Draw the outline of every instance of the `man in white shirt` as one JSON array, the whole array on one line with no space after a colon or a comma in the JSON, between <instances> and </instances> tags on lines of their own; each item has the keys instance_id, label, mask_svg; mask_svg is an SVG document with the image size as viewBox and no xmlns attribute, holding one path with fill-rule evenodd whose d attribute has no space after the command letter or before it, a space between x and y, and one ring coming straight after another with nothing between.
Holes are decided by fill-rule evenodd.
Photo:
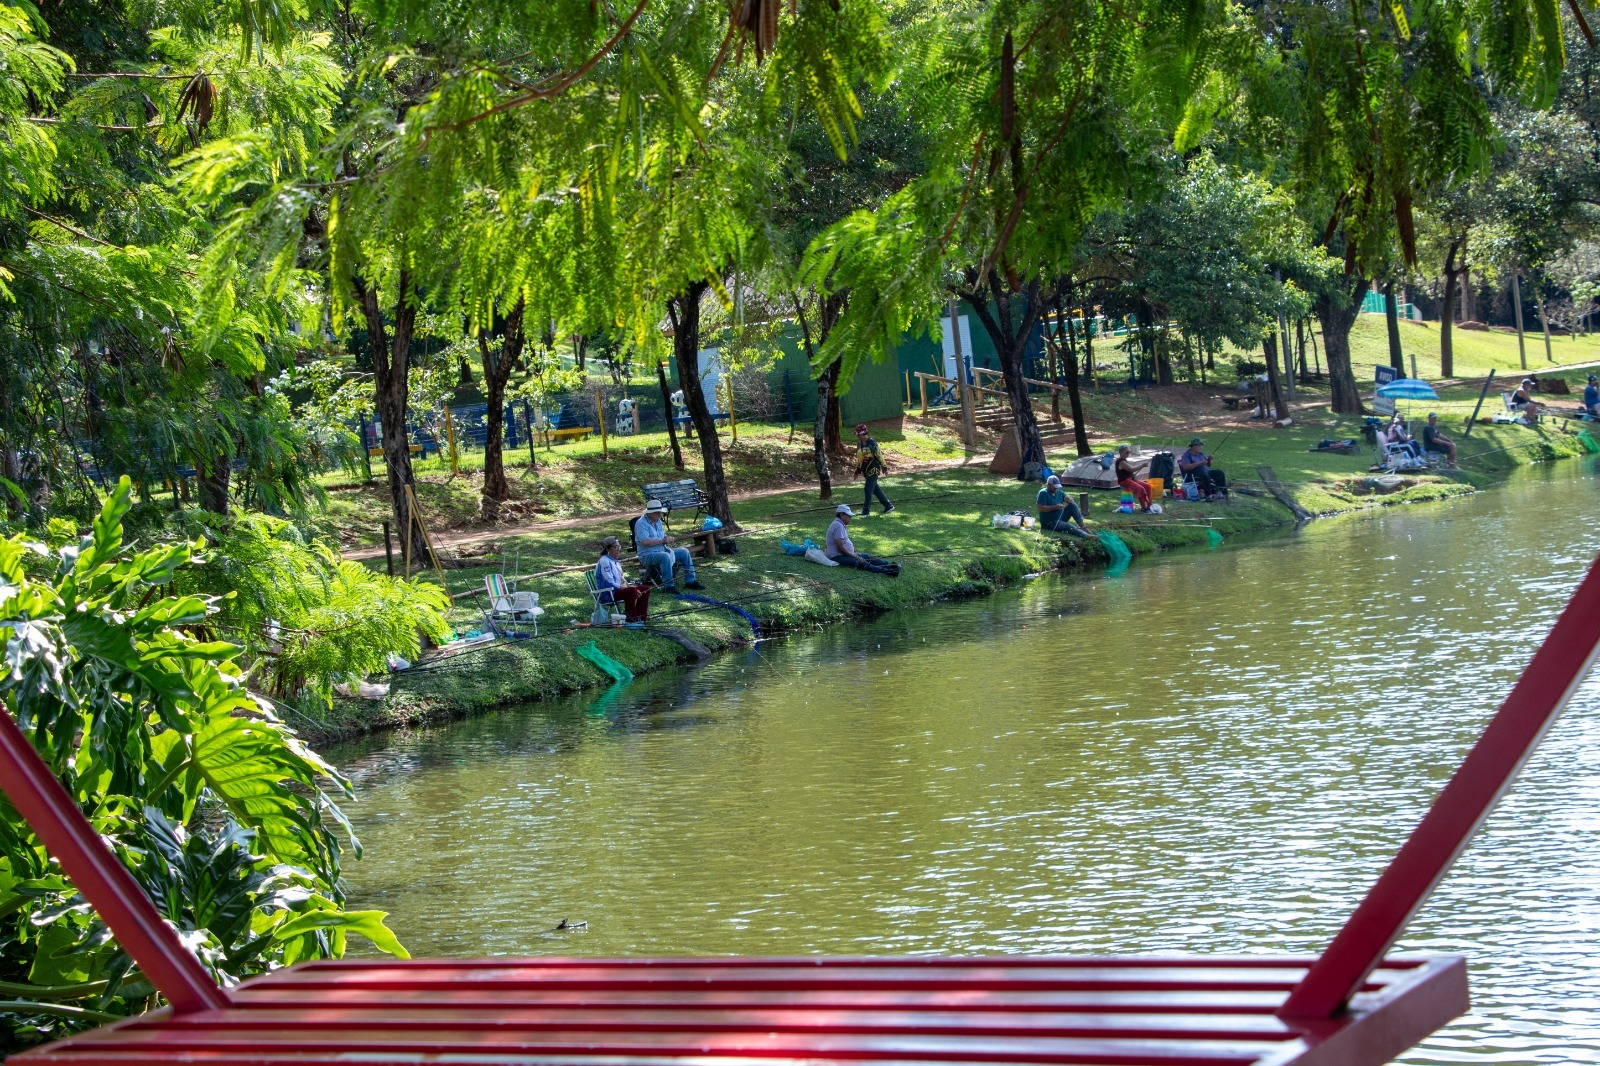
<instances>
[{"instance_id":1,"label":"man in white shirt","mask_svg":"<svg viewBox=\"0 0 1600 1066\"><path fill-rule=\"evenodd\" d=\"M837 509L835 518L828 528L825 536L824 553L839 565L898 577L900 570L899 564L857 552L849 536L848 528L854 512L849 505L841 504Z\"/></svg>"},{"instance_id":2,"label":"man in white shirt","mask_svg":"<svg viewBox=\"0 0 1600 1066\"><path fill-rule=\"evenodd\" d=\"M686 548L674 547L675 540L665 529L662 519L667 510L660 500L648 500L645 513L635 525L635 541L640 561L648 570L660 572L664 584L675 585L674 567L681 565L686 576L685 589L700 590L706 587L697 580L691 554Z\"/></svg>"}]
</instances>

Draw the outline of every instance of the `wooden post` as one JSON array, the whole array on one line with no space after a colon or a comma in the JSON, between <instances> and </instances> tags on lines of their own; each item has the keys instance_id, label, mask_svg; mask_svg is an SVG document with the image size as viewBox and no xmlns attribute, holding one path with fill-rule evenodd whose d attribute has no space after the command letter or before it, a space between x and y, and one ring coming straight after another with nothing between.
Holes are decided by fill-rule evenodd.
<instances>
[{"instance_id":1,"label":"wooden post","mask_svg":"<svg viewBox=\"0 0 1600 1066\"><path fill-rule=\"evenodd\" d=\"M905 390L905 406L909 408L912 405L910 383L910 371L904 372Z\"/></svg>"},{"instance_id":2,"label":"wooden post","mask_svg":"<svg viewBox=\"0 0 1600 1066\"><path fill-rule=\"evenodd\" d=\"M1419 377L1415 352L1410 353L1411 371L1411 375L1414 379Z\"/></svg>"},{"instance_id":3,"label":"wooden post","mask_svg":"<svg viewBox=\"0 0 1600 1066\"><path fill-rule=\"evenodd\" d=\"M445 423L452 473L452 477L459 474L458 452L452 412L450 406L445 406Z\"/></svg>"},{"instance_id":4,"label":"wooden post","mask_svg":"<svg viewBox=\"0 0 1600 1066\"><path fill-rule=\"evenodd\" d=\"M603 402L601 389L597 386L594 392L595 396L597 421L602 437L602 443L603 459L609 459L608 440L605 422Z\"/></svg>"},{"instance_id":5,"label":"wooden post","mask_svg":"<svg viewBox=\"0 0 1600 1066\"><path fill-rule=\"evenodd\" d=\"M1469 436L1473 425L1476 420L1489 388L1495 377L1495 369L1491 367L1491 372L1486 380L1472 414L1466 422L1463 432L1463 436Z\"/></svg>"},{"instance_id":6,"label":"wooden post","mask_svg":"<svg viewBox=\"0 0 1600 1066\"><path fill-rule=\"evenodd\" d=\"M1514 272L1513 277L1514 308L1521 369L1525 371L1527 367L1520 289L1520 281L1518 273Z\"/></svg>"},{"instance_id":7,"label":"wooden post","mask_svg":"<svg viewBox=\"0 0 1600 1066\"><path fill-rule=\"evenodd\" d=\"M966 448L971 449L975 446L975 425L972 398L968 383L969 375L961 341L961 333L955 297L951 296L948 301L958 392L962 413L963 441Z\"/></svg>"},{"instance_id":8,"label":"wooden post","mask_svg":"<svg viewBox=\"0 0 1600 1066\"><path fill-rule=\"evenodd\" d=\"M927 383L927 378L920 374L918 375L921 404L921 416L925 418L928 414Z\"/></svg>"}]
</instances>

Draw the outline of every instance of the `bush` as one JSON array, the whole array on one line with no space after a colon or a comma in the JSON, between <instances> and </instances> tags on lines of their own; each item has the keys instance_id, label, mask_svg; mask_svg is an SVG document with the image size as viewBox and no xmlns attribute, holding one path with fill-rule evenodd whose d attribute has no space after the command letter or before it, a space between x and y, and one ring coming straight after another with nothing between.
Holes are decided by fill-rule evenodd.
<instances>
[{"instance_id":1,"label":"bush","mask_svg":"<svg viewBox=\"0 0 1600 1066\"><path fill-rule=\"evenodd\" d=\"M365 935L384 951L405 956L379 912L347 912L340 882L340 813L325 788L349 792L342 779L245 690L237 662L239 645L196 637L213 620L214 604L174 587L195 565L194 545L165 544L134 553L124 542L121 520L130 507L131 487L124 477L83 540L54 551L14 536L0 541L0 639L7 652L0 699L91 824L219 981L228 983L303 959L342 955L349 932ZM147 1008L157 997L10 805L0 802L0 976L10 1001L0 1024L0 1054Z\"/></svg>"},{"instance_id":2,"label":"bush","mask_svg":"<svg viewBox=\"0 0 1600 1066\"><path fill-rule=\"evenodd\" d=\"M1233 364L1239 379L1248 379L1267 372L1266 362L1243 359L1236 359Z\"/></svg>"}]
</instances>

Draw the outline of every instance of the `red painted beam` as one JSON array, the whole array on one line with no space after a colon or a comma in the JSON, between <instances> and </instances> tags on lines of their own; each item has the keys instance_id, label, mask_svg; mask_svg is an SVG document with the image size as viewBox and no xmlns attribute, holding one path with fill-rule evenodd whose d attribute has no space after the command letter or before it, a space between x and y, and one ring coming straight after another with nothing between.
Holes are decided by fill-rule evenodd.
<instances>
[{"instance_id":1,"label":"red painted beam","mask_svg":"<svg viewBox=\"0 0 1600 1066\"><path fill-rule=\"evenodd\" d=\"M13 720L7 707L0 703L0 788L62 867L63 871L109 926L115 938L178 1013L226 1008L231 1002L196 958L187 950L173 928L163 920L130 874L117 862Z\"/></svg>"},{"instance_id":2,"label":"red painted beam","mask_svg":"<svg viewBox=\"0 0 1600 1066\"><path fill-rule=\"evenodd\" d=\"M1328 1018L1341 1011L1470 841L1587 674L1600 648L1600 562L1598 558L1490 723L1399 852L1328 947L1278 1012L1285 1018Z\"/></svg>"}]
</instances>

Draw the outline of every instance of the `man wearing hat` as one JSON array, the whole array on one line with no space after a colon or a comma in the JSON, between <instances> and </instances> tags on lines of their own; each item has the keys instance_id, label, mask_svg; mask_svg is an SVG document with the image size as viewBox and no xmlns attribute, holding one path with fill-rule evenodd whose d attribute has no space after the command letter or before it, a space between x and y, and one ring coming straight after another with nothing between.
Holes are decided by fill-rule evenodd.
<instances>
[{"instance_id":1,"label":"man wearing hat","mask_svg":"<svg viewBox=\"0 0 1600 1066\"><path fill-rule=\"evenodd\" d=\"M1059 477L1052 475L1047 478L1044 488L1037 493L1036 500L1040 524L1043 529L1078 536L1087 537L1091 535L1084 527L1083 515L1075 502L1070 499L1062 487Z\"/></svg>"},{"instance_id":2,"label":"man wearing hat","mask_svg":"<svg viewBox=\"0 0 1600 1066\"><path fill-rule=\"evenodd\" d=\"M1177 456L1176 466L1183 477L1192 477L1202 498L1209 501L1227 495L1226 480L1222 471L1211 466L1211 458L1203 450L1203 441L1199 436L1191 440L1188 448Z\"/></svg>"},{"instance_id":3,"label":"man wearing hat","mask_svg":"<svg viewBox=\"0 0 1600 1066\"><path fill-rule=\"evenodd\" d=\"M1447 466L1456 467L1456 443L1438 430L1438 413L1430 413L1422 432L1422 444L1426 452L1446 455Z\"/></svg>"},{"instance_id":4,"label":"man wearing hat","mask_svg":"<svg viewBox=\"0 0 1600 1066\"><path fill-rule=\"evenodd\" d=\"M1582 398L1582 404L1583 412L1589 419L1600 420L1600 378L1595 374L1589 374Z\"/></svg>"},{"instance_id":5,"label":"man wearing hat","mask_svg":"<svg viewBox=\"0 0 1600 1066\"><path fill-rule=\"evenodd\" d=\"M839 504L835 518L828 528L825 535L824 552L830 559L842 566L895 576L899 576L900 566L891 561L862 554L856 551L847 531L853 516L853 510L846 504Z\"/></svg>"},{"instance_id":6,"label":"man wearing hat","mask_svg":"<svg viewBox=\"0 0 1600 1066\"><path fill-rule=\"evenodd\" d=\"M886 514L894 510L894 506L879 486L879 478L886 470L879 446L870 436L867 425L862 422L855 427L857 442L856 473L864 478L865 489L863 515L870 515L870 507L875 494L882 505L882 512Z\"/></svg>"},{"instance_id":7,"label":"man wearing hat","mask_svg":"<svg viewBox=\"0 0 1600 1066\"><path fill-rule=\"evenodd\" d=\"M1526 425L1536 425L1545 405L1533 398L1537 388L1536 379L1530 376L1522 381L1517 390L1513 392L1511 399L1511 409L1521 415L1521 422Z\"/></svg>"},{"instance_id":8,"label":"man wearing hat","mask_svg":"<svg viewBox=\"0 0 1600 1066\"><path fill-rule=\"evenodd\" d=\"M626 623L641 624L647 620L651 587L649 583L632 584L627 581L621 565L621 542L616 536L606 536L602 542L602 549L594 573L599 602L603 604L623 603Z\"/></svg>"},{"instance_id":9,"label":"man wearing hat","mask_svg":"<svg viewBox=\"0 0 1600 1066\"><path fill-rule=\"evenodd\" d=\"M638 548L638 557L648 570L657 571L662 575L662 584L675 585L674 566L681 565L686 576L685 589L698 590L705 588L696 578L691 554L687 549L673 546L675 539L666 532L662 519L668 510L660 500L652 499L647 502L646 511L635 526L635 542Z\"/></svg>"}]
</instances>

